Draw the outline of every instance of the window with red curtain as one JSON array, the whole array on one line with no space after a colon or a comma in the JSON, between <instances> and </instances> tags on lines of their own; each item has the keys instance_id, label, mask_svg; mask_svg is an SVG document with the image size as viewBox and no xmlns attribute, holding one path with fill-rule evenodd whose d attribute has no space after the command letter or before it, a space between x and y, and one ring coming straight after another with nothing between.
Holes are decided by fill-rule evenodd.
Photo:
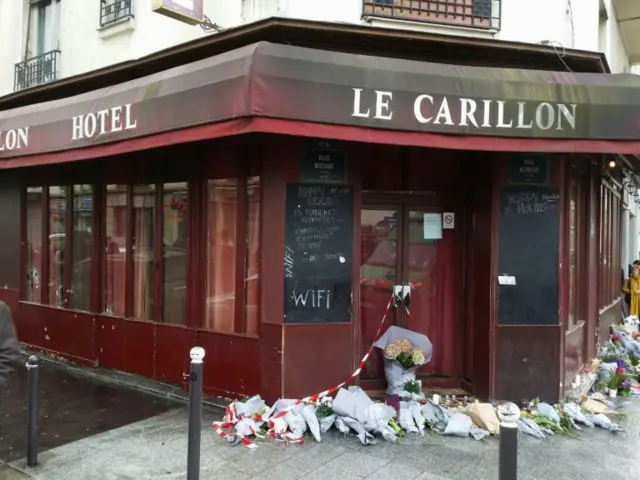
<instances>
[{"instance_id":1,"label":"window with red curtain","mask_svg":"<svg viewBox=\"0 0 640 480\"><path fill-rule=\"evenodd\" d=\"M103 277L105 281L103 307L105 313L142 320L187 325L188 284L188 259L190 228L189 219L189 187L187 182L168 182L164 183L136 183L129 185L107 185L105 196L104 231L103 244L104 248ZM132 299L127 307L127 298ZM161 269L157 270L158 259Z\"/></svg>"},{"instance_id":2,"label":"window with red curtain","mask_svg":"<svg viewBox=\"0 0 640 480\"><path fill-rule=\"evenodd\" d=\"M601 184L600 234L599 304L601 309L609 306L621 296L621 279L622 273L620 260L621 256L620 228L621 224L621 202L620 189L614 180L604 179Z\"/></svg>"},{"instance_id":3,"label":"window with red curtain","mask_svg":"<svg viewBox=\"0 0 640 480\"><path fill-rule=\"evenodd\" d=\"M105 212L103 268L104 290L103 309L105 313L118 316L125 316L125 291L127 235L127 211L129 203L127 185L110 184L105 187Z\"/></svg>"},{"instance_id":4,"label":"window with red curtain","mask_svg":"<svg viewBox=\"0 0 640 480\"><path fill-rule=\"evenodd\" d=\"M162 219L163 224L162 267L162 320L167 323L186 325L187 321L187 284L189 233L189 207L188 184L184 182L162 184L162 206L163 210Z\"/></svg>"},{"instance_id":5,"label":"window with red curtain","mask_svg":"<svg viewBox=\"0 0 640 480\"><path fill-rule=\"evenodd\" d=\"M72 225L71 274L71 284L69 304L72 309L89 311L91 306L92 267L93 227L93 186L89 184L72 185L72 212L71 219Z\"/></svg>"},{"instance_id":6,"label":"window with red curtain","mask_svg":"<svg viewBox=\"0 0 640 480\"><path fill-rule=\"evenodd\" d=\"M46 303L54 306L61 307L65 306L65 275L66 267L65 263L66 243L67 207L66 203L68 186L49 186L49 204L48 215L49 219L48 232L48 257L49 261L48 270L48 298Z\"/></svg>"},{"instance_id":7,"label":"window with red curtain","mask_svg":"<svg viewBox=\"0 0 640 480\"><path fill-rule=\"evenodd\" d=\"M208 179L206 186L206 226L207 230L206 245L205 312L203 328L219 332L254 335L258 334L260 281L259 268L260 180L257 175L241 178Z\"/></svg>"},{"instance_id":8,"label":"window with red curtain","mask_svg":"<svg viewBox=\"0 0 640 480\"><path fill-rule=\"evenodd\" d=\"M25 287L24 300L37 303L42 302L42 276L43 270L42 266L43 258L42 231L43 213L44 191L43 187L40 186L36 187L28 187L26 195L26 270L25 275L26 283Z\"/></svg>"},{"instance_id":9,"label":"window with red curtain","mask_svg":"<svg viewBox=\"0 0 640 480\"><path fill-rule=\"evenodd\" d=\"M192 326L227 333L257 335L259 330L260 272L260 179L253 167L244 170L245 164L234 159L223 166L226 172L222 177L201 181L201 172L194 176L180 164L173 169L159 161L159 168L137 163L121 178L112 168L105 183L60 184L29 187L26 193L25 225L26 235L24 299L65 308L92 310L91 289L99 285L99 312L127 318ZM92 278L94 251L100 251L98 262L99 283ZM198 245L200 265L191 260L190 247L196 241ZM190 304L198 311L197 317L189 321ZM202 234L192 239L194 225ZM201 284L191 285L196 278L202 279ZM195 201L198 207L194 213L191 206ZM216 170L221 164L217 163L210 168Z\"/></svg>"},{"instance_id":10,"label":"window with red curtain","mask_svg":"<svg viewBox=\"0 0 640 480\"><path fill-rule=\"evenodd\" d=\"M92 264L94 233L94 214L93 210L94 196L94 186L88 183L82 184L61 184L27 187L25 217L26 235L25 254L26 262L24 299L31 302L42 303L62 308L87 311L91 310Z\"/></svg>"},{"instance_id":11,"label":"window with red curtain","mask_svg":"<svg viewBox=\"0 0 640 480\"><path fill-rule=\"evenodd\" d=\"M132 297L133 301L131 317L142 320L154 320L155 299L156 295L154 285L154 259L156 244L155 239L156 217L155 213L156 195L156 187L152 184L134 184L132 190L132 230L130 234L132 238L131 256L132 268Z\"/></svg>"},{"instance_id":12,"label":"window with red curtain","mask_svg":"<svg viewBox=\"0 0 640 480\"><path fill-rule=\"evenodd\" d=\"M587 171L575 160L570 166L569 172L568 199L568 255L569 297L566 329L570 330L581 322L586 320L587 307L586 309L588 285L587 251L588 237L588 185L589 179Z\"/></svg>"}]
</instances>

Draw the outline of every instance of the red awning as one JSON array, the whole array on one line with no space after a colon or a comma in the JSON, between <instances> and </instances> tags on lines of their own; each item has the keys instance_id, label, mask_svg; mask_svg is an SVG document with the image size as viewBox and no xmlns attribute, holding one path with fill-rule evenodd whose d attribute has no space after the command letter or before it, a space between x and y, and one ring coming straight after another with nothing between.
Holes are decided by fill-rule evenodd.
<instances>
[{"instance_id":1,"label":"red awning","mask_svg":"<svg viewBox=\"0 0 640 480\"><path fill-rule=\"evenodd\" d=\"M640 77L628 74L614 75L467 67L332 52L261 42L204 60L75 97L0 112L0 168L82 160L172 144L254 132L285 134L366 142L456 149L533 152L640 153Z\"/></svg>"}]
</instances>

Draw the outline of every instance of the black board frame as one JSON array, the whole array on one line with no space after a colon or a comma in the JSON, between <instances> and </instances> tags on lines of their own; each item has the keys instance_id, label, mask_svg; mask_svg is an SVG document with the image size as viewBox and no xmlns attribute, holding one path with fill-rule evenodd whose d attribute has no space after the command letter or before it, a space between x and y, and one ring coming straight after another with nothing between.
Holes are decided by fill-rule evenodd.
<instances>
[{"instance_id":1,"label":"black board frame","mask_svg":"<svg viewBox=\"0 0 640 480\"><path fill-rule=\"evenodd\" d=\"M529 186L507 186L500 189L499 252L498 275L514 276L516 281L516 285L498 285L498 325L559 325L559 310L560 225L562 204L560 196L560 189L553 187Z\"/></svg>"},{"instance_id":2,"label":"black board frame","mask_svg":"<svg viewBox=\"0 0 640 480\"><path fill-rule=\"evenodd\" d=\"M322 184L303 182L287 184L285 202L284 299L284 323L293 324L347 323L352 321L352 303L354 248L354 188L350 185ZM304 211L308 208L332 209L331 219L323 219L312 224L304 223ZM313 205L305 204L309 199L309 191L315 191Z\"/></svg>"}]
</instances>

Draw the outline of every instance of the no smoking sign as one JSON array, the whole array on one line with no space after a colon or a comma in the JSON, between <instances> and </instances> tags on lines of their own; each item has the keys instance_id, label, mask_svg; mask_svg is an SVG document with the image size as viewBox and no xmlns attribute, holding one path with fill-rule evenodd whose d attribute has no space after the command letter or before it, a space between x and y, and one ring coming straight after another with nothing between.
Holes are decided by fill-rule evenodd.
<instances>
[{"instance_id":1,"label":"no smoking sign","mask_svg":"<svg viewBox=\"0 0 640 480\"><path fill-rule=\"evenodd\" d=\"M454 229L455 221L455 214L450 212L446 213L443 213L443 229Z\"/></svg>"}]
</instances>

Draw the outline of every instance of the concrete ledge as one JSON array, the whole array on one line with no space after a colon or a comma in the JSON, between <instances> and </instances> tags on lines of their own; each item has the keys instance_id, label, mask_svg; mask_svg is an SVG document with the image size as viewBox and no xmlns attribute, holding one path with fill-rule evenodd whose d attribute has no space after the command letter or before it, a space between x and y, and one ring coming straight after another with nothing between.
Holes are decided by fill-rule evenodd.
<instances>
[{"instance_id":1,"label":"concrete ledge","mask_svg":"<svg viewBox=\"0 0 640 480\"><path fill-rule=\"evenodd\" d=\"M98 31L99 37L103 40L107 40L116 36L131 32L135 29L135 21L132 16L128 16L120 19L114 22L99 28Z\"/></svg>"},{"instance_id":2,"label":"concrete ledge","mask_svg":"<svg viewBox=\"0 0 640 480\"><path fill-rule=\"evenodd\" d=\"M99 368L90 368L80 367L56 357L50 356L37 352L32 352L22 349L21 352L25 360L31 355L37 355L42 361L55 366L78 378L85 378L100 382L109 385L115 385L136 390L185 403L188 402L189 396L187 392L174 385L167 384L148 378L124 372ZM203 405L213 408L225 408L231 401L218 397L205 397L203 400Z\"/></svg>"}]
</instances>

